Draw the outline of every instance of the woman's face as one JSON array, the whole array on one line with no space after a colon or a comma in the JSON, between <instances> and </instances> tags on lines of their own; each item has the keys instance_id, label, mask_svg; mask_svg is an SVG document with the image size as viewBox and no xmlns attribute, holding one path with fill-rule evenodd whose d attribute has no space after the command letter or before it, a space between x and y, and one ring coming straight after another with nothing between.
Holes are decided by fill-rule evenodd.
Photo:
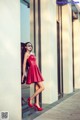
<instances>
[{"instance_id":1,"label":"woman's face","mask_svg":"<svg viewBox=\"0 0 80 120\"><path fill-rule=\"evenodd\" d=\"M33 48L31 43L28 43L26 46L27 50L31 52L32 51L32 47Z\"/></svg>"}]
</instances>

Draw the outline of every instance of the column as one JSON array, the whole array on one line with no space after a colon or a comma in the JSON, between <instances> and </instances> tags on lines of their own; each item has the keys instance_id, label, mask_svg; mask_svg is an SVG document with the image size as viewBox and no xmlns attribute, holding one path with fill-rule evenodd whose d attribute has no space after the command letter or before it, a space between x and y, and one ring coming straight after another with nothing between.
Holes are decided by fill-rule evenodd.
<instances>
[{"instance_id":1,"label":"column","mask_svg":"<svg viewBox=\"0 0 80 120\"><path fill-rule=\"evenodd\" d=\"M72 13L70 4L66 4L68 5L64 5L62 8L62 39L63 43L62 41L63 45L63 90L64 94L70 93L73 92L73 73L72 58Z\"/></svg>"},{"instance_id":2,"label":"column","mask_svg":"<svg viewBox=\"0 0 80 120\"><path fill-rule=\"evenodd\" d=\"M43 103L45 103L49 104L55 102L57 99L58 101L58 90L57 85L58 87L57 78L57 36L56 21L56 0L51 0L53 1L47 0L41 0L41 59L42 74L44 78L44 83L45 89L43 93L42 94L42 99Z\"/></svg>"},{"instance_id":3,"label":"column","mask_svg":"<svg viewBox=\"0 0 80 120\"><path fill-rule=\"evenodd\" d=\"M74 75L75 85L75 89L79 89L80 87L80 32L79 31L80 27L80 23L79 19L75 19L77 20L74 20L73 24L74 28Z\"/></svg>"},{"instance_id":4,"label":"column","mask_svg":"<svg viewBox=\"0 0 80 120\"><path fill-rule=\"evenodd\" d=\"M1 0L0 3L0 112L2 111L9 112L9 119L12 120L22 120L21 113L21 69L20 54L20 0L12 0L14 1L6 0Z\"/></svg>"}]
</instances>

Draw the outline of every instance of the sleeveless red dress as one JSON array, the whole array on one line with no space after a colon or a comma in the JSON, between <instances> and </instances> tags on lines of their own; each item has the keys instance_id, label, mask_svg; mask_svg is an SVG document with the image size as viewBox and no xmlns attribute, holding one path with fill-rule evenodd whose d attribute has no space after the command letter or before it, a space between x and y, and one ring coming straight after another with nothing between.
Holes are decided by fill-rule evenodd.
<instances>
[{"instance_id":1,"label":"sleeveless red dress","mask_svg":"<svg viewBox=\"0 0 80 120\"><path fill-rule=\"evenodd\" d=\"M27 60L28 68L27 77L26 84L29 84L43 81L43 78L39 69L36 63L36 58L34 54L31 54Z\"/></svg>"}]
</instances>

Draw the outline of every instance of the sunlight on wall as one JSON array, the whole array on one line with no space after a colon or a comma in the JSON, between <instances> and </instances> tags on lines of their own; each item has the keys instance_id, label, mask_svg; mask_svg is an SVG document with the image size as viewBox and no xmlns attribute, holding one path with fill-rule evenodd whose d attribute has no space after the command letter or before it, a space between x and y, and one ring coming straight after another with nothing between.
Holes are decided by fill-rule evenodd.
<instances>
[{"instance_id":1,"label":"sunlight on wall","mask_svg":"<svg viewBox=\"0 0 80 120\"><path fill-rule=\"evenodd\" d=\"M55 3L57 2L53 1L47 0L48 1L44 0L45 1L41 0L41 49L42 47L41 52L42 57L41 55L42 60L41 58L42 64L42 73L44 78L44 82L45 90L42 95L43 95L43 103L48 103L48 104L53 102L57 100L58 99L57 84L57 40L56 36L57 36L56 30L57 32L56 27L56 5ZM48 97L47 95L48 93Z\"/></svg>"},{"instance_id":2,"label":"sunlight on wall","mask_svg":"<svg viewBox=\"0 0 80 120\"><path fill-rule=\"evenodd\" d=\"M69 93L73 91L73 72L72 68L73 70L72 63L72 18L71 9L70 5L66 5L62 7L62 33L63 47L63 85L64 93Z\"/></svg>"},{"instance_id":3,"label":"sunlight on wall","mask_svg":"<svg viewBox=\"0 0 80 120\"><path fill-rule=\"evenodd\" d=\"M20 62L20 2L19 0L15 1L17 0L12 1L8 0L4 1L5 0L1 0L0 3L0 97L0 111L8 111L9 113L10 120L21 120L21 83L21 79Z\"/></svg>"},{"instance_id":4,"label":"sunlight on wall","mask_svg":"<svg viewBox=\"0 0 80 120\"><path fill-rule=\"evenodd\" d=\"M80 23L78 19L74 21L74 66L75 70L74 68L75 72L74 74L75 78L75 88L80 88L80 32L79 34Z\"/></svg>"}]
</instances>

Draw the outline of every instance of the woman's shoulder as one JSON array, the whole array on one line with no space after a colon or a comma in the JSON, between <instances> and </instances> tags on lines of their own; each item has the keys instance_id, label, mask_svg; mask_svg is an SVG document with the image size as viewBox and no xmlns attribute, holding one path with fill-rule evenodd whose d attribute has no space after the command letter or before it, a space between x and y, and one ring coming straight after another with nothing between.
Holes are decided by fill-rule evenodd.
<instances>
[{"instance_id":1,"label":"woman's shoulder","mask_svg":"<svg viewBox=\"0 0 80 120\"><path fill-rule=\"evenodd\" d=\"M29 55L26 51L25 53L25 57L28 58L29 56Z\"/></svg>"},{"instance_id":2,"label":"woman's shoulder","mask_svg":"<svg viewBox=\"0 0 80 120\"><path fill-rule=\"evenodd\" d=\"M25 51L25 55L28 55L27 51L26 53Z\"/></svg>"}]
</instances>

